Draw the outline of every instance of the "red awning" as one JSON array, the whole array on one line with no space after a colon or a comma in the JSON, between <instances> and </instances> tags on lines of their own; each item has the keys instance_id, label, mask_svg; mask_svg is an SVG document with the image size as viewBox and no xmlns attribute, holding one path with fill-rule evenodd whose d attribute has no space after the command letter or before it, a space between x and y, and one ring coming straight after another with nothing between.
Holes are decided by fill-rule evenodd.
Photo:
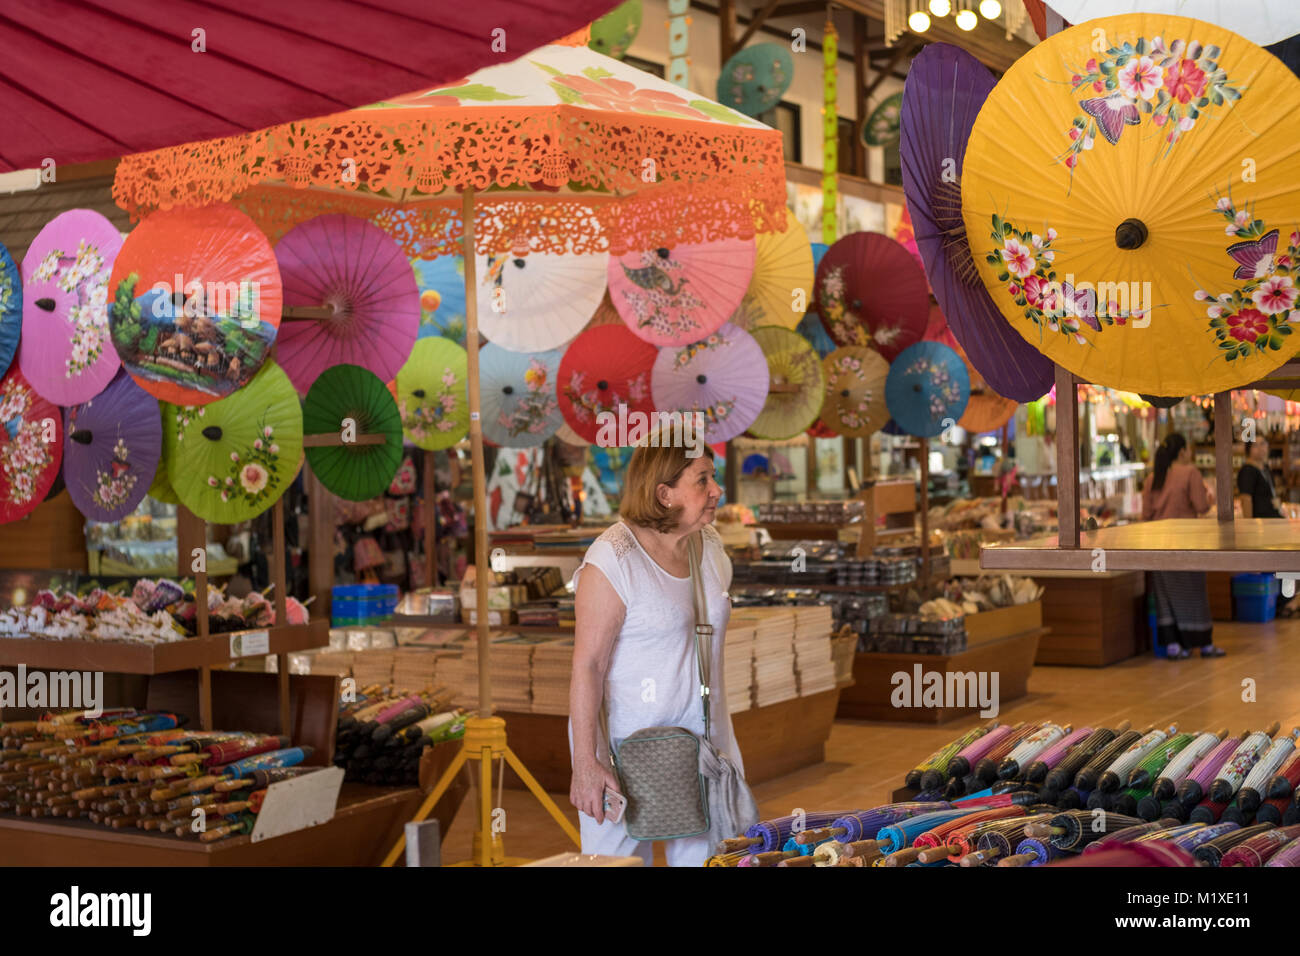
<instances>
[{"instance_id":1,"label":"red awning","mask_svg":"<svg viewBox=\"0 0 1300 956\"><path fill-rule=\"evenodd\" d=\"M584 26L614 7L617 0L381 0L263 0L256 4L231 0L8 0L0 8L0 172L41 166L48 158L58 165L79 163L254 130L300 118L324 115L458 79L492 63L508 61Z\"/></svg>"}]
</instances>

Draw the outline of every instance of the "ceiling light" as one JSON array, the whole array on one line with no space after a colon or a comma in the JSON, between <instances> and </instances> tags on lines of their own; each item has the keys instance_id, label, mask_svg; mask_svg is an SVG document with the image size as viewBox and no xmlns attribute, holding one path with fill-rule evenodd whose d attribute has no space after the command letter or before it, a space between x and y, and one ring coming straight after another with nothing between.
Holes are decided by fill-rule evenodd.
<instances>
[{"instance_id":1,"label":"ceiling light","mask_svg":"<svg viewBox=\"0 0 1300 956\"><path fill-rule=\"evenodd\" d=\"M916 33L922 33L926 31L930 28L931 22L930 18L923 10L917 10L910 14L908 21L909 29Z\"/></svg>"},{"instance_id":2,"label":"ceiling light","mask_svg":"<svg viewBox=\"0 0 1300 956\"><path fill-rule=\"evenodd\" d=\"M971 31L978 25L978 17L974 11L967 9L959 12L956 16L955 21L958 27L965 31Z\"/></svg>"},{"instance_id":3,"label":"ceiling light","mask_svg":"<svg viewBox=\"0 0 1300 956\"><path fill-rule=\"evenodd\" d=\"M979 7L980 14L987 19L993 20L1000 16L1002 12L1002 4L997 0L981 0Z\"/></svg>"},{"instance_id":4,"label":"ceiling light","mask_svg":"<svg viewBox=\"0 0 1300 956\"><path fill-rule=\"evenodd\" d=\"M951 0L929 0L929 11L936 17L946 17L951 11Z\"/></svg>"}]
</instances>

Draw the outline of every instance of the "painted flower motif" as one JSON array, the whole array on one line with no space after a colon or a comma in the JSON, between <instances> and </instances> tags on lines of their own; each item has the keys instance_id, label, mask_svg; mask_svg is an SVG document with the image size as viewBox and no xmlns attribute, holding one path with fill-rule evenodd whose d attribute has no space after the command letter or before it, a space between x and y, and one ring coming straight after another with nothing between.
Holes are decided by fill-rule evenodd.
<instances>
[{"instance_id":1,"label":"painted flower motif","mask_svg":"<svg viewBox=\"0 0 1300 956\"><path fill-rule=\"evenodd\" d=\"M1297 290L1289 276L1275 276L1265 280L1251 295L1251 299L1264 314L1273 315L1289 312L1296 304Z\"/></svg>"},{"instance_id":2,"label":"painted flower motif","mask_svg":"<svg viewBox=\"0 0 1300 956\"><path fill-rule=\"evenodd\" d=\"M566 74L553 76L551 84L563 98L595 109L613 112L665 113L697 120L708 120L708 116L689 105L689 100L670 92L640 88L631 83L614 77L606 71L588 69L585 75Z\"/></svg>"},{"instance_id":3,"label":"painted flower motif","mask_svg":"<svg viewBox=\"0 0 1300 956\"><path fill-rule=\"evenodd\" d=\"M240 484L244 491L250 494L256 494L262 491L267 485L269 478L268 472L260 465L254 463L245 465L240 471Z\"/></svg>"},{"instance_id":4,"label":"painted flower motif","mask_svg":"<svg viewBox=\"0 0 1300 956\"><path fill-rule=\"evenodd\" d=\"M1012 275L1022 279L1030 275L1033 270L1035 258L1031 248L1012 237L1003 244L1003 260L1007 270Z\"/></svg>"},{"instance_id":5,"label":"painted flower motif","mask_svg":"<svg viewBox=\"0 0 1300 956\"><path fill-rule=\"evenodd\" d=\"M1266 334L1269 329L1269 324L1265 315L1252 307L1242 310L1236 314L1227 317L1228 334L1234 339L1242 342L1253 343L1262 335Z\"/></svg>"},{"instance_id":6,"label":"painted flower motif","mask_svg":"<svg viewBox=\"0 0 1300 956\"><path fill-rule=\"evenodd\" d=\"M1117 79L1120 90L1127 96L1134 99L1139 98L1149 101L1164 84L1164 73L1155 63L1151 57L1143 56L1129 62L1119 71ZM1201 85L1205 84L1202 73Z\"/></svg>"}]
</instances>

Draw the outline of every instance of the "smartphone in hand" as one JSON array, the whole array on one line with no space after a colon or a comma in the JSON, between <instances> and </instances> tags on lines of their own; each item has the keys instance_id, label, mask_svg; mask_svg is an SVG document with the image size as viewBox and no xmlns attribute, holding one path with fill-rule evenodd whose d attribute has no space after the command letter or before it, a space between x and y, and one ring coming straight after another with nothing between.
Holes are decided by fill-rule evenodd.
<instances>
[{"instance_id":1,"label":"smartphone in hand","mask_svg":"<svg viewBox=\"0 0 1300 956\"><path fill-rule=\"evenodd\" d=\"M627 805L627 798L622 794L612 790L606 785L603 796L603 807L606 821L616 823L620 822Z\"/></svg>"}]
</instances>

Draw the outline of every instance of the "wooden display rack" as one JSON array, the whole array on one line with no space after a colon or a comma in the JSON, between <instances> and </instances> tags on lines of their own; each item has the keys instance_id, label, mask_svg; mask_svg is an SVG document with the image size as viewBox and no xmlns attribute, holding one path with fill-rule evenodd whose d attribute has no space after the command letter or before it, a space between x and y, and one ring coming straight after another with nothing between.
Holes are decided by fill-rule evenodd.
<instances>
[{"instance_id":1,"label":"wooden display rack","mask_svg":"<svg viewBox=\"0 0 1300 956\"><path fill-rule=\"evenodd\" d=\"M1056 367L1057 415L1058 535L1026 541L982 546L979 561L982 569L1022 571L1045 570L1091 571L1098 557L1105 555L1105 570L1200 571L1260 572L1265 571L1300 572L1300 525L1287 519L1250 519L1234 521L1234 486L1232 466L1233 432L1230 392L1221 392L1214 395L1214 431L1217 522L1200 519L1169 519L1081 532L1079 521L1079 495L1078 378L1066 369ZM1263 389L1300 388L1300 361L1292 360L1261 381L1243 387Z\"/></svg>"}]
</instances>

